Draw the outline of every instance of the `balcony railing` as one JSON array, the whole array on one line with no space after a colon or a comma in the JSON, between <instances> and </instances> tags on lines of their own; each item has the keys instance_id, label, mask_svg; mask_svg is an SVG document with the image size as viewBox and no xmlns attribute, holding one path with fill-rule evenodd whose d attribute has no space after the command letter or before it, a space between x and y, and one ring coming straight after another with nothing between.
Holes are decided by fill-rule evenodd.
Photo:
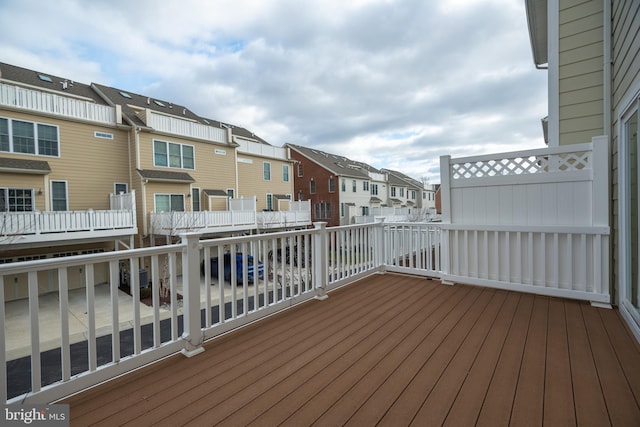
<instances>
[{"instance_id":1,"label":"balcony railing","mask_svg":"<svg viewBox=\"0 0 640 427\"><path fill-rule=\"evenodd\" d=\"M202 124L192 121L155 113L147 109L147 125L152 127L156 130L177 135L224 143L227 143L227 130Z\"/></svg>"},{"instance_id":2,"label":"balcony railing","mask_svg":"<svg viewBox=\"0 0 640 427\"><path fill-rule=\"evenodd\" d=\"M256 229L268 229L294 227L302 227L311 225L310 201L290 201L289 210L282 211L256 212L256 203L255 198L241 198L229 200L231 210L227 211L170 212L150 213L150 224L154 234L178 236L180 233L197 231L202 232L223 232Z\"/></svg>"},{"instance_id":3,"label":"balcony railing","mask_svg":"<svg viewBox=\"0 0 640 427\"><path fill-rule=\"evenodd\" d=\"M20 87L3 83L0 83L0 105L16 108L21 108L46 113L106 124L116 124L116 109L110 106L100 105L91 102Z\"/></svg>"},{"instance_id":4,"label":"balcony railing","mask_svg":"<svg viewBox=\"0 0 640 427\"><path fill-rule=\"evenodd\" d=\"M127 234L136 234L135 196L133 192L110 196L111 210L59 211L7 212L0 212L0 245L46 241L76 239L90 234L95 238L98 231L103 236L108 235L112 232L119 235L123 234L123 230L127 230Z\"/></svg>"}]
</instances>

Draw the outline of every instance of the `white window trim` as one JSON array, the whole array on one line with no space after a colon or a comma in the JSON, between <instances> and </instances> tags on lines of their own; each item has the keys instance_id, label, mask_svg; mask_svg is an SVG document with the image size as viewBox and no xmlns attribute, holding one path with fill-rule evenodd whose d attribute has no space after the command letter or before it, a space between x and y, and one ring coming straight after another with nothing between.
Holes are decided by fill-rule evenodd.
<instances>
[{"instance_id":1,"label":"white window trim","mask_svg":"<svg viewBox=\"0 0 640 427\"><path fill-rule=\"evenodd\" d=\"M156 197L159 196L168 196L171 200L171 196L181 196L183 200L183 211L180 212L182 212L186 211L185 206L185 195L182 193L154 193L153 197L154 207L154 213L160 213L157 209ZM164 212L172 212L171 210L169 211L161 211ZM170 202L169 207L171 207L171 203Z\"/></svg>"},{"instance_id":2,"label":"white window trim","mask_svg":"<svg viewBox=\"0 0 640 427\"><path fill-rule=\"evenodd\" d=\"M61 182L65 183L65 209L62 211L68 211L69 209L69 190L68 181L66 180L51 180L49 181L50 193L49 191L50 196L50 198L49 196L51 209L52 211L54 202L53 197L53 184L57 182Z\"/></svg>"},{"instance_id":3,"label":"white window trim","mask_svg":"<svg viewBox=\"0 0 640 427\"><path fill-rule=\"evenodd\" d=\"M262 167L262 175L263 181L269 182L272 181L271 177L272 173L271 162L268 162L264 161ZM265 178L265 165L269 165L269 179Z\"/></svg>"},{"instance_id":4,"label":"white window trim","mask_svg":"<svg viewBox=\"0 0 640 427\"><path fill-rule=\"evenodd\" d=\"M194 197L194 190L197 190L197 195L198 195L197 199L198 203L198 211L202 211L201 189L198 187L193 187L190 189L191 201L191 210L192 212L196 212L194 208L194 204L196 200L196 197Z\"/></svg>"},{"instance_id":5,"label":"white window trim","mask_svg":"<svg viewBox=\"0 0 640 427\"><path fill-rule=\"evenodd\" d=\"M282 164L282 181L285 182L290 182L290 174L289 165L284 164L283 166ZM285 170L287 171L286 174L286 181L285 178Z\"/></svg>"},{"instance_id":6,"label":"white window trim","mask_svg":"<svg viewBox=\"0 0 640 427\"><path fill-rule=\"evenodd\" d=\"M0 119L4 119L8 121L8 129L9 151L0 151L0 154L5 153L17 154L18 155L35 156L53 158L60 158L61 156L60 129L58 125L51 124L49 123L37 122L15 118L0 116ZM18 121L34 124L34 145L35 153L23 153L14 151L13 132L13 127L11 122ZM41 154L39 153L38 134L38 125L50 126L56 128L57 138L57 155Z\"/></svg>"},{"instance_id":7,"label":"white window trim","mask_svg":"<svg viewBox=\"0 0 640 427\"><path fill-rule=\"evenodd\" d=\"M126 188L125 193L128 193L128 183L124 182L114 182L114 193L115 195L119 194L117 191L117 186L120 185L124 185Z\"/></svg>"},{"instance_id":8,"label":"white window trim","mask_svg":"<svg viewBox=\"0 0 640 427\"><path fill-rule=\"evenodd\" d=\"M192 170L196 170L196 150L194 145L181 143L159 139L152 139L152 154L154 167L166 168L175 169ZM166 148L167 164L166 166L156 164L155 147L156 142L164 143ZM170 161L169 144L172 144L180 146L180 159L181 163L180 167L170 166ZM191 147L193 150L193 168L188 168L184 167L184 147Z\"/></svg>"}]
</instances>

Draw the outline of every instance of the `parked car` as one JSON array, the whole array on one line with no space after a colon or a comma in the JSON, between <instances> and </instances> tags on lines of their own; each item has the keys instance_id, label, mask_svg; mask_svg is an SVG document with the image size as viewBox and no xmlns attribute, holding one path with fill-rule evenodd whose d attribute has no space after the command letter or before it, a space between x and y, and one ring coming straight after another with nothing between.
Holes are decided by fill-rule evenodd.
<instances>
[{"instance_id":1,"label":"parked car","mask_svg":"<svg viewBox=\"0 0 640 427\"><path fill-rule=\"evenodd\" d=\"M236 284L243 284L243 253L236 253L235 267L236 269ZM224 281L231 281L232 266L231 259L231 253L225 253L223 257L224 271ZM247 262L247 269L248 283L254 283L255 267L256 263L253 256L247 254L246 258ZM218 257L212 257L210 260L211 274L210 272L212 278L217 278L218 275L219 261ZM258 279L264 279L264 264L258 260L257 264L258 274L257 272ZM201 265L202 272L204 275L204 260Z\"/></svg>"}]
</instances>

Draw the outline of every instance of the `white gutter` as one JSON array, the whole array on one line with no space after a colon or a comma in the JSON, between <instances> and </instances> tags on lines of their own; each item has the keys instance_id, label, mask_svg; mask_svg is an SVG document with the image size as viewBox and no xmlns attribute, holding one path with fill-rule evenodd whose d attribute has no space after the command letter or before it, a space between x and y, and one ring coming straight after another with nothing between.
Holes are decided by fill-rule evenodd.
<instances>
[{"instance_id":1,"label":"white gutter","mask_svg":"<svg viewBox=\"0 0 640 427\"><path fill-rule=\"evenodd\" d=\"M612 137L612 122L611 115L612 111L611 100L611 70L612 66L611 49L611 4L609 0L603 0L604 5L603 40L604 38L603 55L603 87L604 91L603 96L603 103L604 107L603 116L603 126L604 134L608 136L610 141Z\"/></svg>"}]
</instances>

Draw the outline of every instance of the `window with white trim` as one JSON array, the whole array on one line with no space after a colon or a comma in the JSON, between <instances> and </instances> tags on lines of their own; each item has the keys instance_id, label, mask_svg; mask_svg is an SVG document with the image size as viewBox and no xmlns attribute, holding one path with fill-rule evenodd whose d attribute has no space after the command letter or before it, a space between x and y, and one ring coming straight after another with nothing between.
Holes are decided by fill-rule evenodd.
<instances>
[{"instance_id":1,"label":"window with white trim","mask_svg":"<svg viewBox=\"0 0 640 427\"><path fill-rule=\"evenodd\" d=\"M51 181L51 205L52 211L64 211L68 210L67 181Z\"/></svg>"},{"instance_id":2,"label":"window with white trim","mask_svg":"<svg viewBox=\"0 0 640 427\"><path fill-rule=\"evenodd\" d=\"M335 177L331 176L328 181L328 191L332 193L335 192Z\"/></svg>"},{"instance_id":3,"label":"window with white trim","mask_svg":"<svg viewBox=\"0 0 640 427\"><path fill-rule=\"evenodd\" d=\"M201 198L200 193L200 188L192 188L192 198L191 196L192 202L192 211L196 212L201 210L200 203Z\"/></svg>"},{"instance_id":4,"label":"window with white trim","mask_svg":"<svg viewBox=\"0 0 640 427\"><path fill-rule=\"evenodd\" d=\"M391 188L391 197L396 197L396 188L397 187L393 186Z\"/></svg>"},{"instance_id":5,"label":"window with white trim","mask_svg":"<svg viewBox=\"0 0 640 427\"><path fill-rule=\"evenodd\" d=\"M119 194L128 192L128 184L126 183L120 183L116 182L115 184L114 182L114 194L118 195Z\"/></svg>"},{"instance_id":6,"label":"window with white trim","mask_svg":"<svg viewBox=\"0 0 640 427\"><path fill-rule=\"evenodd\" d=\"M287 165L283 165L282 170L282 178L283 182L289 182L289 166Z\"/></svg>"},{"instance_id":7,"label":"window with white trim","mask_svg":"<svg viewBox=\"0 0 640 427\"><path fill-rule=\"evenodd\" d=\"M302 163L298 163L297 170L298 177L302 177L303 175L303 165Z\"/></svg>"},{"instance_id":8,"label":"window with white trim","mask_svg":"<svg viewBox=\"0 0 640 427\"><path fill-rule=\"evenodd\" d=\"M155 212L163 212L180 211L184 211L184 194L154 194L155 206Z\"/></svg>"},{"instance_id":9,"label":"window with white trim","mask_svg":"<svg viewBox=\"0 0 640 427\"><path fill-rule=\"evenodd\" d=\"M154 154L154 166L188 169L195 169L195 150L193 146L184 144L175 143L159 140L153 140Z\"/></svg>"},{"instance_id":10,"label":"window with white trim","mask_svg":"<svg viewBox=\"0 0 640 427\"><path fill-rule=\"evenodd\" d=\"M357 190L357 182L356 180L352 180L352 192L356 192Z\"/></svg>"},{"instance_id":11,"label":"window with white trim","mask_svg":"<svg viewBox=\"0 0 640 427\"><path fill-rule=\"evenodd\" d=\"M226 192L229 199L234 199L235 195L235 190L233 189L227 189Z\"/></svg>"},{"instance_id":12,"label":"window with white trim","mask_svg":"<svg viewBox=\"0 0 640 427\"><path fill-rule=\"evenodd\" d=\"M309 190L310 194L315 194L316 192L316 185L315 180L311 179L309 182Z\"/></svg>"},{"instance_id":13,"label":"window with white trim","mask_svg":"<svg viewBox=\"0 0 640 427\"><path fill-rule=\"evenodd\" d=\"M369 191L369 181L363 181L363 191Z\"/></svg>"},{"instance_id":14,"label":"window with white trim","mask_svg":"<svg viewBox=\"0 0 640 427\"><path fill-rule=\"evenodd\" d=\"M30 212L34 210L34 202L33 198L34 194L33 189L7 188L0 188L0 212Z\"/></svg>"},{"instance_id":15,"label":"window with white trim","mask_svg":"<svg viewBox=\"0 0 640 427\"><path fill-rule=\"evenodd\" d=\"M18 153L57 157L59 156L59 133L57 126L20 120L4 118L0 118L0 151Z\"/></svg>"},{"instance_id":16,"label":"window with white trim","mask_svg":"<svg viewBox=\"0 0 640 427\"><path fill-rule=\"evenodd\" d=\"M272 180L271 179L271 166L270 162L263 162L263 180L268 181Z\"/></svg>"},{"instance_id":17,"label":"window with white trim","mask_svg":"<svg viewBox=\"0 0 640 427\"><path fill-rule=\"evenodd\" d=\"M371 195L378 195L378 184L371 184L370 189Z\"/></svg>"},{"instance_id":18,"label":"window with white trim","mask_svg":"<svg viewBox=\"0 0 640 427\"><path fill-rule=\"evenodd\" d=\"M266 208L268 211L272 211L273 209L273 195L269 193L267 193L266 196Z\"/></svg>"}]
</instances>

